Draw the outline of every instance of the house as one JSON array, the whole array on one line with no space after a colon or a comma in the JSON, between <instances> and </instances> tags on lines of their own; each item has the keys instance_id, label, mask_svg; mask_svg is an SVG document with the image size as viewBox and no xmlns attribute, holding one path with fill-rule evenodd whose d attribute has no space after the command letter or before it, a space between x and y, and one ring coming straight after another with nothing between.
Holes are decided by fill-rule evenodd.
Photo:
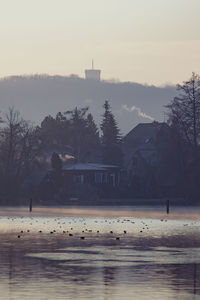
<instances>
[{"instance_id":1,"label":"house","mask_svg":"<svg viewBox=\"0 0 200 300\"><path fill-rule=\"evenodd\" d=\"M107 185L112 187L116 187L119 186L120 182L120 169L118 166L110 165L106 165L98 163L78 163L70 166L64 166L62 172L64 177L67 182L82 184L90 184L99 186L102 185Z\"/></svg>"},{"instance_id":2,"label":"house","mask_svg":"<svg viewBox=\"0 0 200 300\"><path fill-rule=\"evenodd\" d=\"M105 197L109 197L116 196L117 194L120 183L120 167L112 165L108 165L97 163L73 163L75 164L67 165L63 166L61 172L56 172L52 170L48 171L42 183L40 188L40 192L41 198L49 202L51 201L54 203L60 203L64 204L73 199L88 201L92 201L93 203L100 198Z\"/></svg>"},{"instance_id":3,"label":"house","mask_svg":"<svg viewBox=\"0 0 200 300\"><path fill-rule=\"evenodd\" d=\"M125 136L123 140L123 144L122 149L123 147L124 161L124 165L127 170L131 170L133 165L135 168L137 165L136 161L139 156L142 159L151 164L153 164L158 160L157 153L158 148L157 141L158 137L161 133L165 135L165 140L169 132L169 126L165 123L153 122L151 123L140 123L134 128Z\"/></svg>"},{"instance_id":4,"label":"house","mask_svg":"<svg viewBox=\"0 0 200 300\"><path fill-rule=\"evenodd\" d=\"M124 156L124 167L126 171L127 179L127 184L133 194L145 196L167 195L175 184L177 175L177 165L176 154L173 150L173 146L171 130L167 123L151 122L153 123L143 123L139 124L128 133L123 139L122 148Z\"/></svg>"}]
</instances>

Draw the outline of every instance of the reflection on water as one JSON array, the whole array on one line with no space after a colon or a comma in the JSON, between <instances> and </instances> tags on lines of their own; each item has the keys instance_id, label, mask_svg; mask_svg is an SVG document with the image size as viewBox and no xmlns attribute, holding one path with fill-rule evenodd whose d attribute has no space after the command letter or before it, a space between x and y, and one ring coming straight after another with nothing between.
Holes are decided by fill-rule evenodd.
<instances>
[{"instance_id":1,"label":"reflection on water","mask_svg":"<svg viewBox=\"0 0 200 300\"><path fill-rule=\"evenodd\" d=\"M150 299L200 299L200 227L200 223L197 219L193 220L178 220L145 218L147 219L120 216L114 217L78 216L36 216L31 217L11 216L4 216L0 218L0 292L0 299L22 300L27 299L111 299L139 299L143 300Z\"/></svg>"}]
</instances>

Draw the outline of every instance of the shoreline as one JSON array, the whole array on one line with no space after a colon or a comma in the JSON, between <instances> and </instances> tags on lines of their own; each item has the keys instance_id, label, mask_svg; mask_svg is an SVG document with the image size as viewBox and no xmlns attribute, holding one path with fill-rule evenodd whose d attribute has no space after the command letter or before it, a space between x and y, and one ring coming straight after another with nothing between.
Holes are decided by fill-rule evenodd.
<instances>
[{"instance_id":1,"label":"shoreline","mask_svg":"<svg viewBox=\"0 0 200 300\"><path fill-rule=\"evenodd\" d=\"M159 205L153 207L151 206L111 206L96 206L58 206L57 207L51 206L33 206L33 211L29 212L29 206L17 206L13 207L9 206L0 206L0 217L12 216L15 217L54 217L58 216L63 217L91 217L107 218L105 217L113 218L130 217L140 219L157 219L182 220L180 219L189 220L200 220L200 207L192 206L189 207L185 206L171 206L169 215L166 212L166 207Z\"/></svg>"}]
</instances>

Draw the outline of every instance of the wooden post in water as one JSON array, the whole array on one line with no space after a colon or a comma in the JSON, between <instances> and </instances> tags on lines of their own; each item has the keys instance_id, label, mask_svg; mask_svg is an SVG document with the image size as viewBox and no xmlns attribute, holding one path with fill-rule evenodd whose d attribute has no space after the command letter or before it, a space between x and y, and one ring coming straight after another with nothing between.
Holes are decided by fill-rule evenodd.
<instances>
[{"instance_id":1,"label":"wooden post in water","mask_svg":"<svg viewBox=\"0 0 200 300\"><path fill-rule=\"evenodd\" d=\"M32 198L30 198L29 208L29 212L32 212Z\"/></svg>"},{"instance_id":2,"label":"wooden post in water","mask_svg":"<svg viewBox=\"0 0 200 300\"><path fill-rule=\"evenodd\" d=\"M194 296L196 293L196 283L197 271L196 262L194 265Z\"/></svg>"},{"instance_id":3,"label":"wooden post in water","mask_svg":"<svg viewBox=\"0 0 200 300\"><path fill-rule=\"evenodd\" d=\"M168 215L169 213L169 204L170 204L169 200L166 200L166 211Z\"/></svg>"}]
</instances>

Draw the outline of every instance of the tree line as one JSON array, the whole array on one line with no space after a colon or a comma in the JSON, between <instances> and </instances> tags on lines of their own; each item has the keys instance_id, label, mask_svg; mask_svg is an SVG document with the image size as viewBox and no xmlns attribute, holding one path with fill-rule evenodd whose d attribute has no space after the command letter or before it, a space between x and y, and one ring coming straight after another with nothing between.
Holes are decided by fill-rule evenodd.
<instances>
[{"instance_id":1,"label":"tree line","mask_svg":"<svg viewBox=\"0 0 200 300\"><path fill-rule=\"evenodd\" d=\"M123 154L121 144L123 140L117 123L108 101L104 101L104 112L99 129L92 115L89 111L89 107L80 108L76 107L70 111L60 112L54 117L50 116L46 116L39 126L35 126L21 117L19 112L12 107L8 111L6 115L1 114L0 125L0 200L2 204L17 203L23 192L25 179L33 172L42 168L40 161L37 158L46 151L56 148L65 149L79 162L93 161L122 166L123 168ZM180 181L183 185L182 192L183 196L193 199L198 199L200 196L200 190L198 182L200 175L200 78L197 74L193 73L190 79L177 86L178 94L166 108L168 113L168 124L170 128L173 144L170 151L177 153L180 165L181 175Z\"/></svg>"},{"instance_id":2,"label":"tree line","mask_svg":"<svg viewBox=\"0 0 200 300\"><path fill-rule=\"evenodd\" d=\"M76 108L70 111L56 113L56 117L49 116L45 117L40 126L33 126L30 122L26 121L21 117L19 112L13 108L9 108L8 112L5 116L1 118L0 141L0 196L1 202L7 204L17 202L23 188L24 180L32 173L37 170L41 170L43 166L37 158L41 156L46 151L53 149L65 149L75 158L76 162L98 161L103 163L118 164L122 164L122 153L120 147L121 136L117 123L111 109L109 102L105 100L104 107L104 112L100 128L101 130L101 135L92 115L89 111L89 107L80 108Z\"/></svg>"}]
</instances>

